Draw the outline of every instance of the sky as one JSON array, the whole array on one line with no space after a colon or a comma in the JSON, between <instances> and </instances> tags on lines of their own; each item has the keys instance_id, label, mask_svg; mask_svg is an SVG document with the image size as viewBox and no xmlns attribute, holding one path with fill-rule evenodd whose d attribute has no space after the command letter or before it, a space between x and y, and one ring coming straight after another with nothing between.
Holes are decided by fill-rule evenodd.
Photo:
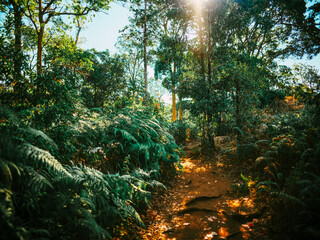
<instances>
[{"instance_id":1,"label":"sky","mask_svg":"<svg viewBox=\"0 0 320 240\"><path fill-rule=\"evenodd\" d=\"M118 3L113 2L107 14L101 13L97 13L95 17L92 20L92 21L86 24L85 29L81 34L82 37L80 47L85 49L89 49L94 48L99 51L103 51L107 49L112 53L116 52L115 44L119 35L120 35L119 31L129 24L128 18L130 14L128 9L122 6Z\"/></svg>"}]
</instances>

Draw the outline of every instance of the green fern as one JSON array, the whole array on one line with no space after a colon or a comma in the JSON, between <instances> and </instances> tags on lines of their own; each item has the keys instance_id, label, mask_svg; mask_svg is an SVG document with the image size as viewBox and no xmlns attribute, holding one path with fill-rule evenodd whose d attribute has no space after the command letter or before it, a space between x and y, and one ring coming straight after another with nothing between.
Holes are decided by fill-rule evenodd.
<instances>
[{"instance_id":1,"label":"green fern","mask_svg":"<svg viewBox=\"0 0 320 240\"><path fill-rule=\"evenodd\" d=\"M21 121L20 120L15 113L11 110L2 106L0 106L0 119L8 126L13 127L17 127L21 125ZM1 126L3 123L0 125Z\"/></svg>"},{"instance_id":2,"label":"green fern","mask_svg":"<svg viewBox=\"0 0 320 240\"><path fill-rule=\"evenodd\" d=\"M35 168L39 168L44 167L50 171L54 172L57 175L63 175L63 174L68 176L71 177L71 176L61 164L61 163L56 160L50 153L41 149L30 144L23 144L17 147L18 153L17 158L25 164L31 166Z\"/></svg>"},{"instance_id":3,"label":"green fern","mask_svg":"<svg viewBox=\"0 0 320 240\"><path fill-rule=\"evenodd\" d=\"M18 131L18 135L19 133L23 134L23 139L36 142L39 140L37 139L41 139L44 144L41 144L55 151L58 151L58 145L47 135L41 131L33 128L27 127L29 128L19 128Z\"/></svg>"}]
</instances>

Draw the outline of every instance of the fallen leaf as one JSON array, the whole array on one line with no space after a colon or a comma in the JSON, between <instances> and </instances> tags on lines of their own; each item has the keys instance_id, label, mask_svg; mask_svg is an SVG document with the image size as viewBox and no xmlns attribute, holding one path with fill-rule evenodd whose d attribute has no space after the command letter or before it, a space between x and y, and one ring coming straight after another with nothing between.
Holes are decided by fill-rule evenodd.
<instances>
[{"instance_id":1,"label":"fallen leaf","mask_svg":"<svg viewBox=\"0 0 320 240\"><path fill-rule=\"evenodd\" d=\"M211 232L213 233L208 234L203 238L207 240L214 238L213 237L218 235L219 234L215 232Z\"/></svg>"},{"instance_id":2,"label":"fallen leaf","mask_svg":"<svg viewBox=\"0 0 320 240\"><path fill-rule=\"evenodd\" d=\"M247 228L252 228L253 227L253 223L249 222L250 223L243 224L240 226Z\"/></svg>"},{"instance_id":3,"label":"fallen leaf","mask_svg":"<svg viewBox=\"0 0 320 240\"><path fill-rule=\"evenodd\" d=\"M208 221L212 222L218 218L214 216L212 216L208 218Z\"/></svg>"}]
</instances>

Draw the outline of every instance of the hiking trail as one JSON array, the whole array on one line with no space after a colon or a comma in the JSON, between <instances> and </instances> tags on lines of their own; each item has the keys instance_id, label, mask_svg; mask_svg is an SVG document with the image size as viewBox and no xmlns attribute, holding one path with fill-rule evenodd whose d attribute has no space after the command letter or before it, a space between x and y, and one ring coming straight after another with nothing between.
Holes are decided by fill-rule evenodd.
<instances>
[{"instance_id":1,"label":"hiking trail","mask_svg":"<svg viewBox=\"0 0 320 240\"><path fill-rule=\"evenodd\" d=\"M247 197L235 198L229 192L231 185L231 181L224 177L222 171L213 160L209 161L203 160L199 154L199 143L188 142L185 147L186 156L181 158L181 164L183 168L177 179L169 189L169 194L157 197L155 204L159 207L149 209L144 220L147 222L148 228L142 232L142 239L194 240L225 239L237 240L244 239L248 239L249 233L255 221L259 214L255 208L251 199Z\"/></svg>"}]
</instances>

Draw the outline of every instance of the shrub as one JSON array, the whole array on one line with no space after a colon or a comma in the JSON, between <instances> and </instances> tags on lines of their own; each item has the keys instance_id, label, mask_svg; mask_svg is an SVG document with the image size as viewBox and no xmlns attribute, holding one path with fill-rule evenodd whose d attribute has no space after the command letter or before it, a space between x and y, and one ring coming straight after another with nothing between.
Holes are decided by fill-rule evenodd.
<instances>
[{"instance_id":1,"label":"shrub","mask_svg":"<svg viewBox=\"0 0 320 240\"><path fill-rule=\"evenodd\" d=\"M189 128L187 123L183 122L185 121L178 120L171 123L170 130L177 144L184 144L187 138L187 129Z\"/></svg>"}]
</instances>

